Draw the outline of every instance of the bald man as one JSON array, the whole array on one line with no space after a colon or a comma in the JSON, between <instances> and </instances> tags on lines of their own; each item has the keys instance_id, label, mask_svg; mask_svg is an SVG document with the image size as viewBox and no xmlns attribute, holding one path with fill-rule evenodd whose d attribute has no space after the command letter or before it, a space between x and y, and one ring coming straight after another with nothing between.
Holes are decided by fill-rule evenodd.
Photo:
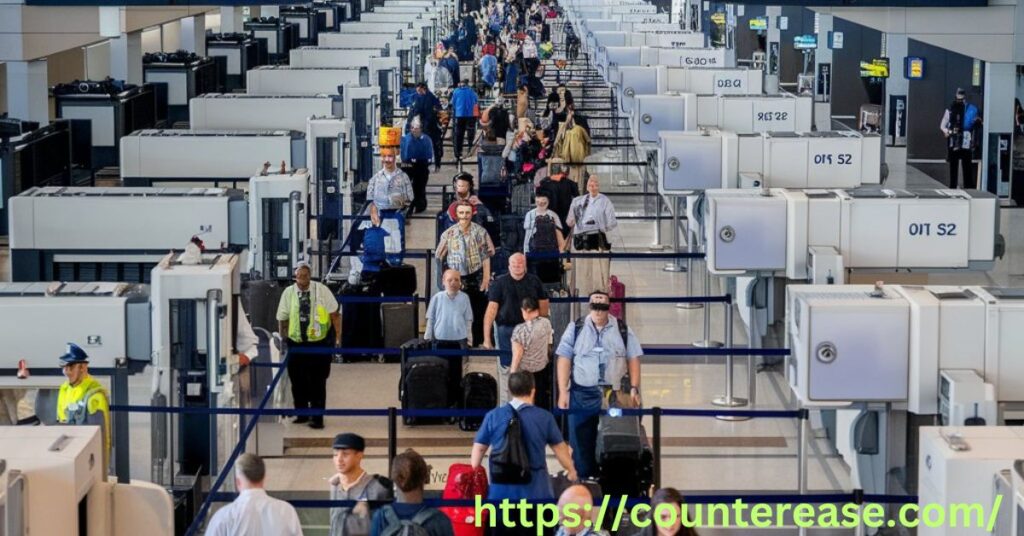
<instances>
[{"instance_id":1,"label":"bald man","mask_svg":"<svg viewBox=\"0 0 1024 536\"><path fill-rule=\"evenodd\" d=\"M576 484L565 489L560 496L558 502L558 506L560 514L560 525L554 536L584 536L601 534L593 528L594 516L598 509L593 507L594 498L587 486ZM591 508L585 506L590 504Z\"/></svg>"},{"instance_id":2,"label":"bald man","mask_svg":"<svg viewBox=\"0 0 1024 536\"><path fill-rule=\"evenodd\" d=\"M495 279L488 290L488 305L484 316L483 347L488 349L496 348L501 351L498 366L499 399L501 404L508 403L510 399L507 385L509 372L512 361L512 349L511 338L515 327L523 321L521 306L524 298L531 297L537 300L541 316L549 316L549 301L540 278L527 272L526 256L521 253L516 253L509 258L509 272Z\"/></svg>"},{"instance_id":3,"label":"bald man","mask_svg":"<svg viewBox=\"0 0 1024 536\"><path fill-rule=\"evenodd\" d=\"M446 292L435 294L431 297L426 315L426 324L424 339L433 341L432 348L437 349L464 349L473 344L472 328L474 317L470 297L461 290L462 286L461 277L458 270L448 268L443 274L443 282ZM448 391L450 406L458 402L465 357L450 358L449 365Z\"/></svg>"}]
</instances>

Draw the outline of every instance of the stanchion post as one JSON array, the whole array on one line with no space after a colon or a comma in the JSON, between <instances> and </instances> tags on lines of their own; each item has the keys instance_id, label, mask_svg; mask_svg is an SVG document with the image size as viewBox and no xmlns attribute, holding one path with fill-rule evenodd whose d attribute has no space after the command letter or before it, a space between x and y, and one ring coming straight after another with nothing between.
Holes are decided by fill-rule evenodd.
<instances>
[{"instance_id":1,"label":"stanchion post","mask_svg":"<svg viewBox=\"0 0 1024 536\"><path fill-rule=\"evenodd\" d=\"M654 461L653 474L653 484L655 489L661 489L661 458L662 454L661 433L662 435L661 427L662 409L656 406L652 408L652 429L653 433L652 444L652 449Z\"/></svg>"},{"instance_id":2,"label":"stanchion post","mask_svg":"<svg viewBox=\"0 0 1024 536\"><path fill-rule=\"evenodd\" d=\"M654 236L654 240L650 247L651 250L662 250L665 248L662 244L662 206L664 199L659 193L655 201Z\"/></svg>"},{"instance_id":3,"label":"stanchion post","mask_svg":"<svg viewBox=\"0 0 1024 536\"><path fill-rule=\"evenodd\" d=\"M431 250L425 248L425 273L426 277L425 284L425 297L426 303L429 303L432 296L432 292L434 285L432 276L434 259ZM418 304L416 304L418 308Z\"/></svg>"},{"instance_id":4,"label":"stanchion post","mask_svg":"<svg viewBox=\"0 0 1024 536\"><path fill-rule=\"evenodd\" d=\"M680 229L679 198L676 196L671 196L672 212L672 222L671 226L672 236L672 251L677 254L681 252ZM674 259L663 268L664 271L673 272L680 272L684 271L678 258Z\"/></svg>"},{"instance_id":5,"label":"stanchion post","mask_svg":"<svg viewBox=\"0 0 1024 536\"><path fill-rule=\"evenodd\" d=\"M113 435L114 441L114 456L115 472L119 483L124 484L130 483L130 452L129 413L124 411L114 412L114 431ZM120 359L115 366L112 382L112 396L114 405L129 405L127 369L127 363Z\"/></svg>"},{"instance_id":6,"label":"stanchion post","mask_svg":"<svg viewBox=\"0 0 1024 536\"><path fill-rule=\"evenodd\" d=\"M797 452L798 460L798 483L797 490L799 494L803 494L807 492L808 450L808 444L807 446L808 436L809 410L803 407L800 411L798 434Z\"/></svg>"},{"instance_id":7,"label":"stanchion post","mask_svg":"<svg viewBox=\"0 0 1024 536\"><path fill-rule=\"evenodd\" d=\"M734 397L733 378L734 359L732 354L726 355L725 388L725 394L712 400L713 405L730 408L743 406L747 403L745 399ZM726 311L726 346L731 349L733 346L733 313L731 305ZM730 415L718 415L716 419L727 421L740 421L749 419L749 417L745 417Z\"/></svg>"},{"instance_id":8,"label":"stanchion post","mask_svg":"<svg viewBox=\"0 0 1024 536\"><path fill-rule=\"evenodd\" d=\"M723 343L719 341L715 341L711 339L711 310L710 303L705 301L703 315L703 339L693 344L694 346L704 348L717 348L722 347ZM711 296L710 273L707 267L707 260L705 256L703 260L704 274L704 281L703 292L704 296Z\"/></svg>"},{"instance_id":9,"label":"stanchion post","mask_svg":"<svg viewBox=\"0 0 1024 536\"><path fill-rule=\"evenodd\" d=\"M391 475L392 465L394 460L397 455L397 409L394 407L389 407L387 416L388 422L388 474Z\"/></svg>"}]
</instances>

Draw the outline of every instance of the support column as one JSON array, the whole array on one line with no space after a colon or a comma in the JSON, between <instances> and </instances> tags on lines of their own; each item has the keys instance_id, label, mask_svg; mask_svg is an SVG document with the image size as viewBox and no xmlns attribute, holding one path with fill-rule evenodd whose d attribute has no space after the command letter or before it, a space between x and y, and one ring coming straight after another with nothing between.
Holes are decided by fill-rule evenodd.
<instances>
[{"instance_id":1,"label":"support column","mask_svg":"<svg viewBox=\"0 0 1024 536\"><path fill-rule=\"evenodd\" d=\"M7 109L10 117L28 121L34 121L44 125L49 123L47 63L45 59L29 61L6 61Z\"/></svg>"},{"instance_id":2,"label":"support column","mask_svg":"<svg viewBox=\"0 0 1024 536\"><path fill-rule=\"evenodd\" d=\"M778 92L781 69L780 63L781 59L781 31L778 27L778 22L782 12L781 6L766 6L767 29L766 44L767 48L766 53L766 57L767 65L765 70L764 89L767 94L773 94Z\"/></svg>"},{"instance_id":3,"label":"support column","mask_svg":"<svg viewBox=\"0 0 1024 536\"><path fill-rule=\"evenodd\" d=\"M824 131L832 130L831 119L831 105L832 83L833 50L830 45L829 35L833 32L834 22L832 14L816 13L817 46L815 50L813 67L814 82L813 86L814 100L814 123L817 129Z\"/></svg>"},{"instance_id":4,"label":"support column","mask_svg":"<svg viewBox=\"0 0 1024 536\"><path fill-rule=\"evenodd\" d=\"M204 14L194 15L180 20L180 45L182 49L195 53L201 56L206 56L206 23Z\"/></svg>"},{"instance_id":5,"label":"support column","mask_svg":"<svg viewBox=\"0 0 1024 536\"><path fill-rule=\"evenodd\" d=\"M220 8L221 12L221 33L244 32L243 21L243 7L225 6Z\"/></svg>"},{"instance_id":6,"label":"support column","mask_svg":"<svg viewBox=\"0 0 1024 536\"><path fill-rule=\"evenodd\" d=\"M1003 195L1008 195L1011 166L1009 160L1011 137L1014 126L1013 112L1016 89L1016 65L1011 63L986 63L983 82L984 106L981 111L983 116L981 166L981 177L977 188Z\"/></svg>"},{"instance_id":7,"label":"support column","mask_svg":"<svg viewBox=\"0 0 1024 536\"><path fill-rule=\"evenodd\" d=\"M887 147L904 147L906 143L907 128L909 84L904 71L904 64L908 51L908 38L906 34L883 34L884 44L881 56L889 58L890 66L890 75L886 82L884 106L887 123L884 127L886 134L885 138ZM889 129L890 118L896 118L895 132Z\"/></svg>"},{"instance_id":8,"label":"support column","mask_svg":"<svg viewBox=\"0 0 1024 536\"><path fill-rule=\"evenodd\" d=\"M119 38L110 40L110 51L111 55L110 70L112 78L134 84L141 84L143 80L142 57L142 32L133 32L131 33L123 33Z\"/></svg>"}]
</instances>

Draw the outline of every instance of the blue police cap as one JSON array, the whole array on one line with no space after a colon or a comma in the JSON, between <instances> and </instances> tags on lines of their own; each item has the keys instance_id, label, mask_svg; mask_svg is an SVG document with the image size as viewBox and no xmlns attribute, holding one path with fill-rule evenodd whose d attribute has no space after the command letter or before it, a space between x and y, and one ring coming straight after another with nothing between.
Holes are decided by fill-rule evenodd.
<instances>
[{"instance_id":1,"label":"blue police cap","mask_svg":"<svg viewBox=\"0 0 1024 536\"><path fill-rule=\"evenodd\" d=\"M333 449L350 449L362 452L365 450L365 439L358 435L353 433L343 433L337 435L334 439L332 445Z\"/></svg>"},{"instance_id":2,"label":"blue police cap","mask_svg":"<svg viewBox=\"0 0 1024 536\"><path fill-rule=\"evenodd\" d=\"M69 342L67 345L66 353L59 358L63 365L68 365L78 363L88 363L88 356L84 350L77 345Z\"/></svg>"}]
</instances>

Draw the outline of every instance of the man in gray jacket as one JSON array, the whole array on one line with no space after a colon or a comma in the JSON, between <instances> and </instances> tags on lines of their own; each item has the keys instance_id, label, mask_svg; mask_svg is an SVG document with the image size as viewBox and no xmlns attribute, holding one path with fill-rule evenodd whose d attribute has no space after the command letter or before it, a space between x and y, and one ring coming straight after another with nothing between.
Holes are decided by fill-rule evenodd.
<instances>
[{"instance_id":1,"label":"man in gray jacket","mask_svg":"<svg viewBox=\"0 0 1024 536\"><path fill-rule=\"evenodd\" d=\"M367 473L361 466L365 448L365 439L355 433L342 433L335 437L332 445L334 450L333 460L338 473L330 478L331 492L331 500L348 500L361 501L355 507L331 507L330 520L330 536L368 536L370 532L370 521L373 511L384 503L394 500L393 484L389 479Z\"/></svg>"}]
</instances>

